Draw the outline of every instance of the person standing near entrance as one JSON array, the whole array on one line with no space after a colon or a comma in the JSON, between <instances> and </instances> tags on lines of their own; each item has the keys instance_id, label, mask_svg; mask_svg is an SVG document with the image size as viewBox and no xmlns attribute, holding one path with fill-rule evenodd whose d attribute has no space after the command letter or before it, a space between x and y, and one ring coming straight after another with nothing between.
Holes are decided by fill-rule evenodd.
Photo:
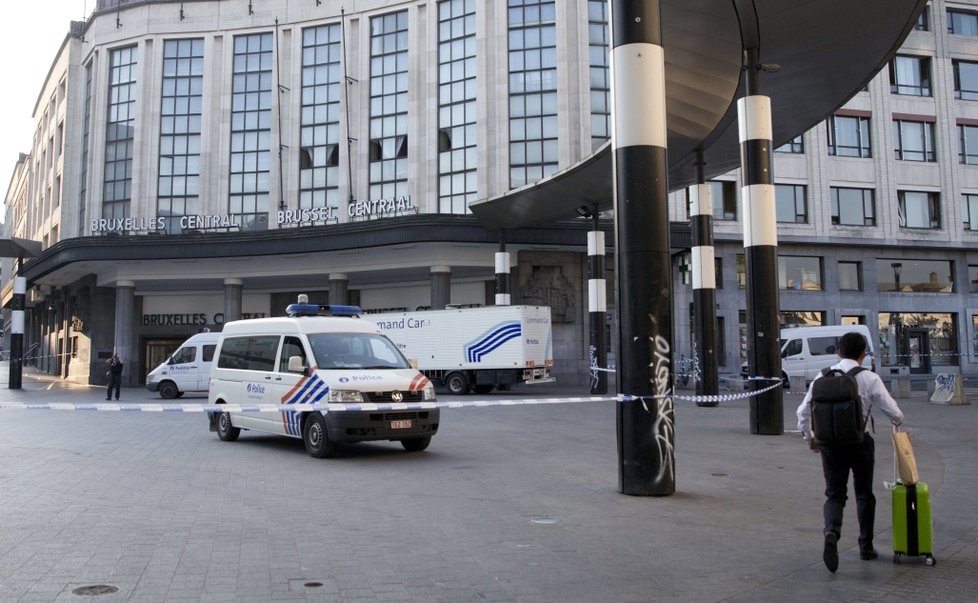
<instances>
[{"instance_id":1,"label":"person standing near entrance","mask_svg":"<svg viewBox=\"0 0 978 603\"><path fill-rule=\"evenodd\" d=\"M108 400L112 399L113 388L115 392L115 400L120 400L121 380L124 364L120 357L116 353L107 361L109 368L107 373L108 379L108 384L106 398Z\"/></svg>"},{"instance_id":2,"label":"person standing near entrance","mask_svg":"<svg viewBox=\"0 0 978 603\"><path fill-rule=\"evenodd\" d=\"M860 370L855 377L866 428L862 441L857 443L823 443L818 447L821 457L826 488L823 509L824 524L823 535L824 540L823 561L830 572L836 572L838 565L837 544L840 538L844 508L847 498L849 472L852 472L859 532L859 555L862 560L873 560L878 556L873 544L876 500L873 491L875 456L875 443L869 431L872 425L871 410L876 405L896 426L902 423L904 415L885 387L879 375L869 370ZM846 373L861 366L867 352L867 342L861 333L851 332L840 337L837 352L841 360L830 368ZM807 442L812 445L812 401L814 384L823 374L819 374L815 379L797 410L798 428Z\"/></svg>"}]
</instances>

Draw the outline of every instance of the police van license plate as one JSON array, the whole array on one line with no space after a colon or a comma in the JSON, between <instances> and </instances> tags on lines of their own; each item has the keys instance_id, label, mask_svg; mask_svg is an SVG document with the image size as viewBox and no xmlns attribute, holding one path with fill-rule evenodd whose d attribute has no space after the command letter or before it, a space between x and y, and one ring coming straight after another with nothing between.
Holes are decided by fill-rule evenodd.
<instances>
[{"instance_id":1,"label":"police van license plate","mask_svg":"<svg viewBox=\"0 0 978 603\"><path fill-rule=\"evenodd\" d=\"M393 420L390 424L391 429L407 429L412 428L413 424L412 420Z\"/></svg>"}]
</instances>

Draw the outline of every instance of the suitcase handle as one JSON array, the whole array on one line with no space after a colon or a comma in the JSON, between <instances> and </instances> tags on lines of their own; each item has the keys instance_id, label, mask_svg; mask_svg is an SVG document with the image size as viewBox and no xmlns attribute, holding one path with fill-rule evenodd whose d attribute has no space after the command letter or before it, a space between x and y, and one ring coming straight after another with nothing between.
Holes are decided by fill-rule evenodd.
<instances>
[{"instance_id":1,"label":"suitcase handle","mask_svg":"<svg viewBox=\"0 0 978 603\"><path fill-rule=\"evenodd\" d=\"M888 482L884 480L883 484L885 489L889 491L892 491L898 483L898 477L897 456L895 447L894 445L893 452L893 482ZM893 433L899 432L899 425L893 424ZM892 444L892 438L891 441Z\"/></svg>"}]
</instances>

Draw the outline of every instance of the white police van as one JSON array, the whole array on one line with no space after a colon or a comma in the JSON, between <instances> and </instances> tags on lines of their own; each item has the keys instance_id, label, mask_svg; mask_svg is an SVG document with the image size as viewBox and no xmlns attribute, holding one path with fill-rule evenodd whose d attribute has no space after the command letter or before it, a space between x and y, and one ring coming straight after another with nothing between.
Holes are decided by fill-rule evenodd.
<instances>
[{"instance_id":1,"label":"white police van","mask_svg":"<svg viewBox=\"0 0 978 603\"><path fill-rule=\"evenodd\" d=\"M306 296L300 296L300 303L288 306L288 317L252 319L229 322L223 328L212 370L208 399L211 404L269 404L282 405L318 403L347 404L433 401L435 397L432 383L407 361L398 349L374 323L358 318L361 310L354 306L323 306L306 304ZM407 451L423 451L438 430L439 409L388 412L371 410L240 413L209 413L211 428L224 441L236 441L242 429L302 438L308 453L320 459L335 454L337 444L383 440L399 441Z\"/></svg>"},{"instance_id":2,"label":"white police van","mask_svg":"<svg viewBox=\"0 0 978 603\"><path fill-rule=\"evenodd\" d=\"M158 392L163 399L177 398L188 392L208 392L213 356L221 333L213 332L202 332L194 335L184 342L169 358L154 369L147 375L146 386L150 392Z\"/></svg>"}]
</instances>

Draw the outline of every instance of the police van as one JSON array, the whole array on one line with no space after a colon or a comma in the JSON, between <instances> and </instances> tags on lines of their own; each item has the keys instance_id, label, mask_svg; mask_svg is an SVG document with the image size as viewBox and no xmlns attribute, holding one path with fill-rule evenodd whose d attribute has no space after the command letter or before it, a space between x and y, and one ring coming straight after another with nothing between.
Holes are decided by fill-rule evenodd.
<instances>
[{"instance_id":1,"label":"police van","mask_svg":"<svg viewBox=\"0 0 978 603\"><path fill-rule=\"evenodd\" d=\"M208 400L210 404L265 404L284 405L320 403L358 405L363 403L419 402L435 400L434 387L403 355L375 324L359 318L360 308L353 306L328 306L307 304L305 296L300 296L300 303L288 306L287 317L251 319L229 322L223 327L211 374ZM352 409L347 411L209 413L211 428L224 441L235 441L243 430L278 434L303 440L307 452L317 458L334 456L338 444L383 440L398 441L408 452L426 449L439 426L439 409L388 412Z\"/></svg>"},{"instance_id":2,"label":"police van","mask_svg":"<svg viewBox=\"0 0 978 603\"><path fill-rule=\"evenodd\" d=\"M188 392L208 392L213 356L221 333L213 332L202 332L194 335L184 342L169 358L154 369L147 375L146 386L150 392L158 392L163 399L177 398Z\"/></svg>"}]
</instances>

